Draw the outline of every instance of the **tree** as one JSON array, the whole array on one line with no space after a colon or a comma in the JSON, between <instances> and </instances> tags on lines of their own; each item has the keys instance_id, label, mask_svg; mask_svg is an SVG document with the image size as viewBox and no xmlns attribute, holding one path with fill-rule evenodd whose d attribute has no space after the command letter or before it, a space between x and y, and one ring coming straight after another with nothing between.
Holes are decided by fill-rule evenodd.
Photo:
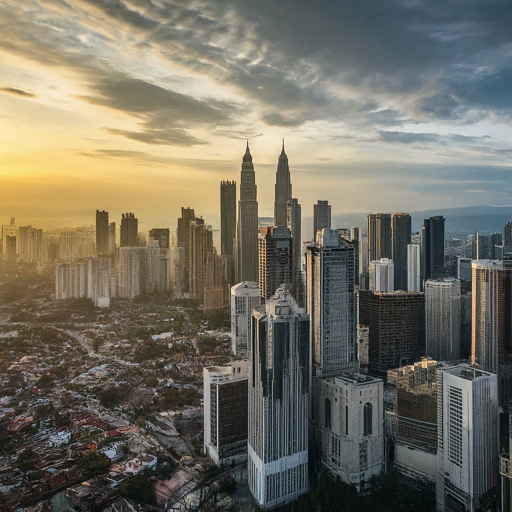
<instances>
[{"instance_id":1,"label":"tree","mask_svg":"<svg viewBox=\"0 0 512 512\"><path fill-rule=\"evenodd\" d=\"M140 473L130 480L123 482L120 488L121 494L131 499L151 505L156 504L156 493L153 484L147 474L143 473Z\"/></svg>"},{"instance_id":2,"label":"tree","mask_svg":"<svg viewBox=\"0 0 512 512\"><path fill-rule=\"evenodd\" d=\"M87 454L81 459L78 465L82 472L84 476L88 477L93 475L97 473L101 473L105 471L111 464L110 460L104 453L99 453L95 451Z\"/></svg>"}]
</instances>

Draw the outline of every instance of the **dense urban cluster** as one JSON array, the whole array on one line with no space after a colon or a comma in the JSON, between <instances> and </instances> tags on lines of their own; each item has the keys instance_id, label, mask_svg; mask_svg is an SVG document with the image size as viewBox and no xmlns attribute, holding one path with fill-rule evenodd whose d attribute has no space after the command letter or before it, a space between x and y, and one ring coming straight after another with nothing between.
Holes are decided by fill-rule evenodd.
<instances>
[{"instance_id":1,"label":"dense urban cluster","mask_svg":"<svg viewBox=\"0 0 512 512\"><path fill-rule=\"evenodd\" d=\"M512 221L500 232L446 233L444 216L431 216L414 234L408 213L370 213L365 227L331 227L331 207L325 199L312 206L313 231L304 236L300 201L292 196L291 176L284 144L277 165L273 219L267 222L258 215L256 175L248 144L243 158L238 197L235 181L220 182L220 252L215 248L212 228L192 208L184 207L174 235L167 226L141 233L134 213L122 214L119 236L106 211L96 211L96 226L48 232L11 222L2 226L0 280L0 508L11 511L100 512L215 510L392 510L445 511L510 510L512 481L508 432L512 378Z\"/></svg>"}]
</instances>

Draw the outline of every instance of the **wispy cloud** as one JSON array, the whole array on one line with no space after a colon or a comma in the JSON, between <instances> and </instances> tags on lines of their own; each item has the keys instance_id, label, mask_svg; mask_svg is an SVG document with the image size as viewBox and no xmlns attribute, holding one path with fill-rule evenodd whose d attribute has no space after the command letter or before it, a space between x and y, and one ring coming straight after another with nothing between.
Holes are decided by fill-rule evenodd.
<instances>
[{"instance_id":1,"label":"wispy cloud","mask_svg":"<svg viewBox=\"0 0 512 512\"><path fill-rule=\"evenodd\" d=\"M30 93L21 89L17 88L9 87L0 87L0 92L2 92L13 95L25 98L36 98L37 96L36 94Z\"/></svg>"}]
</instances>

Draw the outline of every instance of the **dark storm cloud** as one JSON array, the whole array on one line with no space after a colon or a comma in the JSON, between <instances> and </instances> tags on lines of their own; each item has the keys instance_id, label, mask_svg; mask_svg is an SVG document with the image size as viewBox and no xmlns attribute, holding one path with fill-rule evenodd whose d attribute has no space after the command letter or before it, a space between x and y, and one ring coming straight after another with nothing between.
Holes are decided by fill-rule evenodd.
<instances>
[{"instance_id":1,"label":"dark storm cloud","mask_svg":"<svg viewBox=\"0 0 512 512\"><path fill-rule=\"evenodd\" d=\"M37 95L25 91L18 88L8 87L0 87L0 92L2 92L13 95L25 98L35 98L38 96Z\"/></svg>"}]
</instances>

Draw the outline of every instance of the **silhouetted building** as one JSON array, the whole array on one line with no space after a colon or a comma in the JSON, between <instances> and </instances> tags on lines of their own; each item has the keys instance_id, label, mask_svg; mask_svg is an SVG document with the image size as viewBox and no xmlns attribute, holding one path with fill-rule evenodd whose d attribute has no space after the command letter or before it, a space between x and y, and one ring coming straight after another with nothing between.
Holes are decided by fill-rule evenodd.
<instances>
[{"instance_id":1,"label":"silhouetted building","mask_svg":"<svg viewBox=\"0 0 512 512\"><path fill-rule=\"evenodd\" d=\"M422 231L421 247L422 251L422 269L423 281L440 277L444 277L444 240L445 218L441 216L435 216L424 220Z\"/></svg>"},{"instance_id":2,"label":"silhouetted building","mask_svg":"<svg viewBox=\"0 0 512 512\"><path fill-rule=\"evenodd\" d=\"M366 260L369 262L386 258L392 259L392 243L391 220L390 214L380 213L371 213L367 218L368 259Z\"/></svg>"},{"instance_id":3,"label":"silhouetted building","mask_svg":"<svg viewBox=\"0 0 512 512\"><path fill-rule=\"evenodd\" d=\"M302 253L301 224L301 206L296 198L288 200L287 207L287 222L286 224L291 233L293 243L294 265L294 269L297 275L301 272Z\"/></svg>"},{"instance_id":4,"label":"silhouetted building","mask_svg":"<svg viewBox=\"0 0 512 512\"><path fill-rule=\"evenodd\" d=\"M228 285L235 285L234 264L234 245L236 237L236 181L221 181L220 188L220 205L221 227L221 254L224 258L225 262L225 275Z\"/></svg>"},{"instance_id":5,"label":"silhouetted building","mask_svg":"<svg viewBox=\"0 0 512 512\"><path fill-rule=\"evenodd\" d=\"M96 253L99 255L105 255L110 254L109 247L109 214L106 210L101 211L97 210L96 213Z\"/></svg>"},{"instance_id":6,"label":"silhouetted building","mask_svg":"<svg viewBox=\"0 0 512 512\"><path fill-rule=\"evenodd\" d=\"M191 242L191 225L195 220L195 214L194 209L181 207L181 216L178 220L177 231L177 246L183 248L183 254L184 258L183 267L183 272L184 276L183 281L183 293L188 293L190 289L190 264Z\"/></svg>"},{"instance_id":7,"label":"silhouetted building","mask_svg":"<svg viewBox=\"0 0 512 512\"><path fill-rule=\"evenodd\" d=\"M321 230L325 228L331 228L331 207L326 200L318 200L317 204L314 205L314 220L313 243L316 239L316 233Z\"/></svg>"},{"instance_id":8,"label":"silhouetted building","mask_svg":"<svg viewBox=\"0 0 512 512\"><path fill-rule=\"evenodd\" d=\"M392 224L392 258L394 265L394 289L399 290L407 290L407 247L411 242L411 216L405 213L397 213L393 215Z\"/></svg>"},{"instance_id":9,"label":"silhouetted building","mask_svg":"<svg viewBox=\"0 0 512 512\"><path fill-rule=\"evenodd\" d=\"M287 202L292 199L292 188L289 168L287 156L284 149L284 139L283 141L282 151L279 157L276 175L275 191L274 214L274 226L287 226Z\"/></svg>"},{"instance_id":10,"label":"silhouetted building","mask_svg":"<svg viewBox=\"0 0 512 512\"><path fill-rule=\"evenodd\" d=\"M116 223L112 221L109 225L109 254L116 254Z\"/></svg>"},{"instance_id":11,"label":"silhouetted building","mask_svg":"<svg viewBox=\"0 0 512 512\"><path fill-rule=\"evenodd\" d=\"M133 213L125 213L127 214L122 214L120 238L120 247L139 247L138 238L138 220Z\"/></svg>"},{"instance_id":12,"label":"silhouetted building","mask_svg":"<svg viewBox=\"0 0 512 512\"><path fill-rule=\"evenodd\" d=\"M423 293L414 292L396 291L391 293L363 291L359 291L359 323L369 327L369 363L370 373L378 375L385 375L387 370L414 363L425 353L425 339L424 335L425 323Z\"/></svg>"},{"instance_id":13,"label":"silhouetted building","mask_svg":"<svg viewBox=\"0 0 512 512\"><path fill-rule=\"evenodd\" d=\"M170 249L170 228L154 228L149 231L149 237L155 241L159 241L159 247L162 249Z\"/></svg>"}]
</instances>

